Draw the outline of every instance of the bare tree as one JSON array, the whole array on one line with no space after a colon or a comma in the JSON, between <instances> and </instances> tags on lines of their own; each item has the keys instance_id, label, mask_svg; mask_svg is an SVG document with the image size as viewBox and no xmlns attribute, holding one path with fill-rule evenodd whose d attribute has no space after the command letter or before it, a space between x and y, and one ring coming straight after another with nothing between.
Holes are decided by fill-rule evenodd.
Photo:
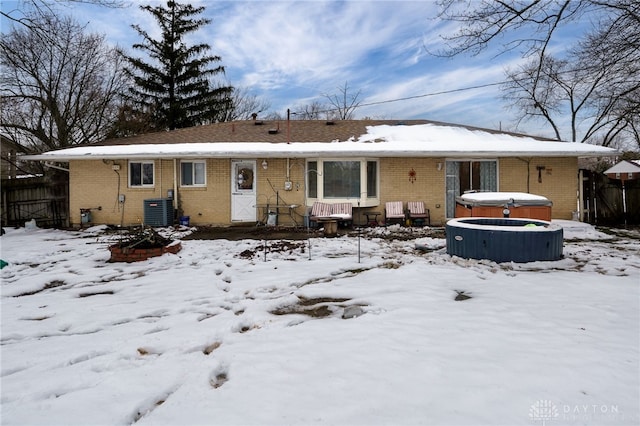
<instances>
[{"instance_id":1,"label":"bare tree","mask_svg":"<svg viewBox=\"0 0 640 426\"><path fill-rule=\"evenodd\" d=\"M605 16L599 21L596 29L587 35L581 42L574 55L582 68L593 74L600 69L606 70L606 76L594 92L590 103L597 107L603 122L609 122L617 124L599 129L605 143L620 137L634 140L640 148L640 139L638 132L640 125L640 3L634 0L619 0L607 3L615 12Z\"/></svg>"},{"instance_id":2,"label":"bare tree","mask_svg":"<svg viewBox=\"0 0 640 426\"><path fill-rule=\"evenodd\" d=\"M272 111L266 113L263 118L266 120L271 121L281 121L287 119L285 114L276 111Z\"/></svg>"},{"instance_id":3,"label":"bare tree","mask_svg":"<svg viewBox=\"0 0 640 426\"><path fill-rule=\"evenodd\" d=\"M441 10L438 17L461 24L455 34L443 37L449 47L437 53L447 56L469 53L475 55L483 51L491 44L500 40L504 41L502 51L520 50L525 56L534 55L541 57L545 55L548 46L559 27L575 21L584 15L599 8L597 1L587 0L536 0L485 1L473 2L454 0L438 0ZM515 31L519 31L522 36L514 39L504 37Z\"/></svg>"},{"instance_id":4,"label":"bare tree","mask_svg":"<svg viewBox=\"0 0 640 426\"><path fill-rule=\"evenodd\" d=\"M546 57L541 66L535 61L531 62L515 71L508 71L505 85L504 98L513 103L514 107L520 111L521 119L542 119L553 129L556 139L583 142L590 140L599 140L602 145L609 146L628 125L628 113L615 113L621 98L616 94L610 93L598 95L603 90L603 86L609 86L609 69L605 67L596 68L593 64L587 69L567 60L562 60ZM563 137L561 130L563 126L560 121L568 119L569 137ZM587 123L582 133L579 128L581 123Z\"/></svg>"},{"instance_id":5,"label":"bare tree","mask_svg":"<svg viewBox=\"0 0 640 426\"><path fill-rule=\"evenodd\" d=\"M523 0L471 2L455 0L440 0L442 18L460 23L459 29L455 34L445 37L448 47L437 54L452 56L464 53L478 54L489 46L504 40L500 52L517 51L531 60L526 66L516 71L511 70L508 75L508 92L522 112L521 118L540 117L552 127L556 137L560 138L558 117L567 110L571 116L571 139L609 144L624 134L637 142L638 114L638 88L640 83L638 38L640 33L640 3L635 0ZM596 24L594 29L586 33L579 44L567 50L562 60L551 58L549 46L559 29L578 20L587 18ZM577 128L579 121L586 129L580 138Z\"/></svg>"},{"instance_id":6,"label":"bare tree","mask_svg":"<svg viewBox=\"0 0 640 426\"><path fill-rule=\"evenodd\" d=\"M120 8L125 6L127 2L123 0L58 0L54 3L44 0L21 0L14 2L15 6L13 9L4 10L0 10L0 15L13 23L22 25L32 29L38 29L39 24L39 20L33 17L44 14L51 14L55 12L54 8L61 5L77 3L82 4L92 4L112 8Z\"/></svg>"},{"instance_id":7,"label":"bare tree","mask_svg":"<svg viewBox=\"0 0 640 426\"><path fill-rule=\"evenodd\" d=\"M0 63L2 67L0 90L2 105L0 116L3 135L34 152L66 147L82 143L99 141L107 134L117 113L117 101L126 81L122 70L123 60L119 52L106 44L103 36L87 33L85 27L68 17L60 17L48 12L29 16L30 21L38 24L34 27L19 26L0 40Z\"/></svg>"},{"instance_id":8,"label":"bare tree","mask_svg":"<svg viewBox=\"0 0 640 426\"><path fill-rule=\"evenodd\" d=\"M296 119L301 120L319 120L325 118L330 112L328 107L319 101L316 100L306 105L295 107L293 113Z\"/></svg>"},{"instance_id":9,"label":"bare tree","mask_svg":"<svg viewBox=\"0 0 640 426\"><path fill-rule=\"evenodd\" d=\"M350 93L348 82L345 82L344 86L338 88L339 92L340 93L331 95L325 94L324 97L329 101L331 108L330 118L334 118L340 120L348 120L353 119L354 114L361 102L360 98L361 92L360 90L354 93Z\"/></svg>"},{"instance_id":10,"label":"bare tree","mask_svg":"<svg viewBox=\"0 0 640 426\"><path fill-rule=\"evenodd\" d=\"M231 95L231 102L228 109L225 113L225 117L223 121L246 120L252 118L252 114L258 114L267 111L271 106L269 102L263 99L260 99L257 95L249 93L248 89L243 87L238 88L234 88Z\"/></svg>"}]
</instances>

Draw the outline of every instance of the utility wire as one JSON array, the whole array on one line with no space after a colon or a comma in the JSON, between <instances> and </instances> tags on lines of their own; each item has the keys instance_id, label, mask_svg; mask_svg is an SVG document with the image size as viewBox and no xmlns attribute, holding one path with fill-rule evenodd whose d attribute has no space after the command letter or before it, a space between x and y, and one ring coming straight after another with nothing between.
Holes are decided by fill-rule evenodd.
<instances>
[{"instance_id":1,"label":"utility wire","mask_svg":"<svg viewBox=\"0 0 640 426\"><path fill-rule=\"evenodd\" d=\"M421 98L465 91L489 87L502 85L509 82L509 80L505 80L503 81L483 84L474 86L470 86L456 89L447 90L406 97L359 104L354 107L356 108L384 104ZM330 108L320 111L316 111L317 114L330 112L341 109L337 107L335 108ZM524 81L529 79L529 77L523 77L525 78L511 79L511 81L516 82ZM561 71L559 74L564 74L578 71L573 69ZM304 110L299 112L293 112L293 114L305 114Z\"/></svg>"},{"instance_id":2,"label":"utility wire","mask_svg":"<svg viewBox=\"0 0 640 426\"><path fill-rule=\"evenodd\" d=\"M489 83L481 85L473 86L436 92L394 99L360 104L359 103L358 107L370 106L375 105L389 103L414 99L445 94L447 94L464 91L494 86L503 84L506 82L497 82L495 83Z\"/></svg>"},{"instance_id":3,"label":"utility wire","mask_svg":"<svg viewBox=\"0 0 640 426\"><path fill-rule=\"evenodd\" d=\"M487 83L485 84L454 89L417 95L406 97L359 104L354 107L357 108L375 105L397 102L421 98L465 91L500 85L504 84L505 80L501 82ZM316 114L327 113L341 109L337 107L313 112ZM305 114L305 111L300 111L291 113L295 115L300 114Z\"/></svg>"}]
</instances>

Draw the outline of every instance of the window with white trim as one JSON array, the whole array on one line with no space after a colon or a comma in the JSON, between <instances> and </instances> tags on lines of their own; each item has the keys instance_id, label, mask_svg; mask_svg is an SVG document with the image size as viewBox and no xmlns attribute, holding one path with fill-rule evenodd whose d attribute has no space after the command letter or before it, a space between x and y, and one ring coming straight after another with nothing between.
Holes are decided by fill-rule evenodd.
<instances>
[{"instance_id":1,"label":"window with white trim","mask_svg":"<svg viewBox=\"0 0 640 426\"><path fill-rule=\"evenodd\" d=\"M320 159L307 162L307 197L311 200L344 201L354 201L359 202L361 206L373 206L379 204L378 185L379 180L378 171L378 161L369 159Z\"/></svg>"},{"instance_id":2,"label":"window with white trim","mask_svg":"<svg viewBox=\"0 0 640 426\"><path fill-rule=\"evenodd\" d=\"M154 161L129 161L129 187L154 187Z\"/></svg>"},{"instance_id":3,"label":"window with white trim","mask_svg":"<svg viewBox=\"0 0 640 426\"><path fill-rule=\"evenodd\" d=\"M472 159L468 160L446 160L446 213L447 217L455 217L455 211L456 197L470 191L475 192L493 192L498 191L498 164L497 160L491 159Z\"/></svg>"},{"instance_id":4,"label":"window with white trim","mask_svg":"<svg viewBox=\"0 0 640 426\"><path fill-rule=\"evenodd\" d=\"M181 161L181 186L206 186L206 161Z\"/></svg>"}]
</instances>

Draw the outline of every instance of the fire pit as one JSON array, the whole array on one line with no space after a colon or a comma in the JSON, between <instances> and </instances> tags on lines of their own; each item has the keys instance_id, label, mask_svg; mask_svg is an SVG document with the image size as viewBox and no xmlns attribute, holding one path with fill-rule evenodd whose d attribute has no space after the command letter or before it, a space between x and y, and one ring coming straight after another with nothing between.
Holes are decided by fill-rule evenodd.
<instances>
[{"instance_id":1,"label":"fire pit","mask_svg":"<svg viewBox=\"0 0 640 426\"><path fill-rule=\"evenodd\" d=\"M140 228L128 234L119 242L110 246L109 249L111 253L110 262L133 262L142 261L168 253L177 254L182 248L180 241L176 241L163 237L151 228Z\"/></svg>"}]
</instances>

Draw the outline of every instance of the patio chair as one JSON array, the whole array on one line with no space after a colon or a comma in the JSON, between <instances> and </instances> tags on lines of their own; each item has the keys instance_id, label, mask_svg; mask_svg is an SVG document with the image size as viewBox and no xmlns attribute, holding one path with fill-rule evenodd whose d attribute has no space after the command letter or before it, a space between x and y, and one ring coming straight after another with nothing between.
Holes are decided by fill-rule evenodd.
<instances>
[{"instance_id":1,"label":"patio chair","mask_svg":"<svg viewBox=\"0 0 640 426\"><path fill-rule=\"evenodd\" d=\"M405 218L405 213L403 210L403 203L400 201L396 201L392 202L385 202L385 224L388 225L392 222L397 222L403 225Z\"/></svg>"},{"instance_id":2,"label":"patio chair","mask_svg":"<svg viewBox=\"0 0 640 426\"><path fill-rule=\"evenodd\" d=\"M407 203L408 217L413 227L414 223L417 225L420 224L422 225L426 224L430 226L430 213L429 209L426 209L424 202L418 201L410 201Z\"/></svg>"},{"instance_id":3,"label":"patio chair","mask_svg":"<svg viewBox=\"0 0 640 426\"><path fill-rule=\"evenodd\" d=\"M337 221L347 227L351 227L353 221L352 212L353 206L349 201L345 203L338 203L332 204L332 212L331 217L337 218Z\"/></svg>"},{"instance_id":4,"label":"patio chair","mask_svg":"<svg viewBox=\"0 0 640 426\"><path fill-rule=\"evenodd\" d=\"M313 203L309 219L310 223L317 225L318 218L329 218L332 214L332 204L317 201Z\"/></svg>"}]
</instances>

